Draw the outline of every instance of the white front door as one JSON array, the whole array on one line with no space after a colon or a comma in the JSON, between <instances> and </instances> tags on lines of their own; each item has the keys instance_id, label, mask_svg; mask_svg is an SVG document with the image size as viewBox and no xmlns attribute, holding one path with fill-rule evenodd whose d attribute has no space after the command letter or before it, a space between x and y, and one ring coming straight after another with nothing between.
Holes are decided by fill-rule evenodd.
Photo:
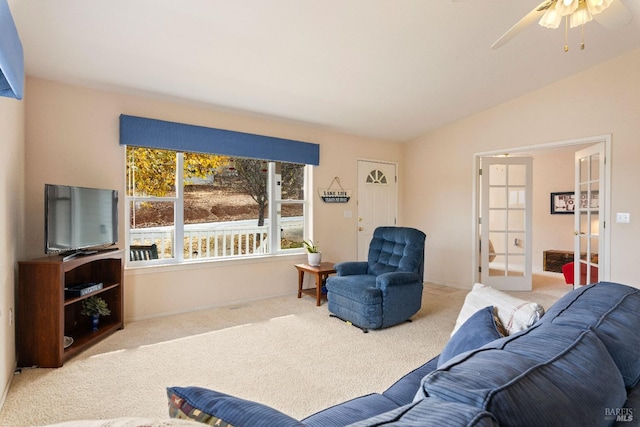
<instances>
[{"instance_id":1,"label":"white front door","mask_svg":"<svg viewBox=\"0 0 640 427\"><path fill-rule=\"evenodd\" d=\"M604 192L606 188L604 184L605 170L605 144L602 142L575 153L575 212L574 267L574 287L598 282L603 275L603 269L599 267L599 258L604 255L604 239L600 239L604 226L604 215L601 215L601 209L604 209L606 196Z\"/></svg>"},{"instance_id":2,"label":"white front door","mask_svg":"<svg viewBox=\"0 0 640 427\"><path fill-rule=\"evenodd\" d=\"M397 211L397 190L396 165L392 163L369 161L358 161L358 250L358 260L367 261L369 244L372 238L373 232L377 227L382 226L396 225Z\"/></svg>"},{"instance_id":3,"label":"white front door","mask_svg":"<svg viewBox=\"0 0 640 427\"><path fill-rule=\"evenodd\" d=\"M483 284L501 290L527 291L532 289L532 173L533 159L529 157L482 157L481 162L482 169L481 212L481 251L481 280Z\"/></svg>"}]
</instances>

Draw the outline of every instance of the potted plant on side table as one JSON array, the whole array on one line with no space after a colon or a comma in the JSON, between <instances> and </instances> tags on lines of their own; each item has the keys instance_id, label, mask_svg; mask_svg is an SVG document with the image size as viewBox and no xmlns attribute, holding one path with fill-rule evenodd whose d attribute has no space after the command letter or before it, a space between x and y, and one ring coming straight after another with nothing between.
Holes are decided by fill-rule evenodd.
<instances>
[{"instance_id":1,"label":"potted plant on side table","mask_svg":"<svg viewBox=\"0 0 640 427\"><path fill-rule=\"evenodd\" d=\"M82 301L82 307L81 314L86 315L91 317L91 330L94 331L98 330L99 318L101 316L106 316L111 314L110 310L105 300L97 296L92 296Z\"/></svg>"},{"instance_id":2,"label":"potted plant on side table","mask_svg":"<svg viewBox=\"0 0 640 427\"><path fill-rule=\"evenodd\" d=\"M321 262L322 254L319 249L318 245L311 240L304 240L303 243L308 253L308 264L311 266L320 266Z\"/></svg>"}]
</instances>

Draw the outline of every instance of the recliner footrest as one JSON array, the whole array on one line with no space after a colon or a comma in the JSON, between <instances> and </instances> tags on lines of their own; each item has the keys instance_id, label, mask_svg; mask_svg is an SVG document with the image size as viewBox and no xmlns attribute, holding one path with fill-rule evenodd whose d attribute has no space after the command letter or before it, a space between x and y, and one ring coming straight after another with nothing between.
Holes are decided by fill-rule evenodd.
<instances>
[{"instance_id":1,"label":"recliner footrest","mask_svg":"<svg viewBox=\"0 0 640 427\"><path fill-rule=\"evenodd\" d=\"M368 329L357 325L352 322L348 320L343 319L338 316L334 314L330 314L330 317L333 317L338 319L350 325L362 330L364 334L365 333L368 333Z\"/></svg>"}]
</instances>

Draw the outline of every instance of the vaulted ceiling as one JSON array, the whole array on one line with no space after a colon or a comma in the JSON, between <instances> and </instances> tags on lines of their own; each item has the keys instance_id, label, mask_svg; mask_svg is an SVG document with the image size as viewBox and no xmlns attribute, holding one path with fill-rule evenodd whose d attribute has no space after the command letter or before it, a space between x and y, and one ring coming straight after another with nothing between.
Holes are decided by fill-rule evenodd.
<instances>
[{"instance_id":1,"label":"vaulted ceiling","mask_svg":"<svg viewBox=\"0 0 640 427\"><path fill-rule=\"evenodd\" d=\"M446 124L524 94L629 51L640 48L640 0L622 0L634 17L630 24L614 32L593 21L584 27L585 50L580 50L580 29L569 30L569 52L564 53L564 29L550 30L533 24L502 48L493 51L490 46L518 20L539 4L538 0L102 0L8 0L25 50L26 74L36 77L79 85L136 93L151 93L259 115L307 123L352 134L400 142L410 140Z\"/></svg>"}]
</instances>

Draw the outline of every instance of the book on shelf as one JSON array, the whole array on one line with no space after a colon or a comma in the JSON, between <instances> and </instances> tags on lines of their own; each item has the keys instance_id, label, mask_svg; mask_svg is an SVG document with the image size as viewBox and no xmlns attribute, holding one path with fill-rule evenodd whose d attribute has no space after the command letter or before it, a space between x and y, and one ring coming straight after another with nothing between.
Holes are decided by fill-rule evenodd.
<instances>
[{"instance_id":1,"label":"book on shelf","mask_svg":"<svg viewBox=\"0 0 640 427\"><path fill-rule=\"evenodd\" d=\"M85 283L73 285L65 288L65 296L70 297L84 296L102 289L103 287L103 283L96 283L90 282L92 283Z\"/></svg>"}]
</instances>

